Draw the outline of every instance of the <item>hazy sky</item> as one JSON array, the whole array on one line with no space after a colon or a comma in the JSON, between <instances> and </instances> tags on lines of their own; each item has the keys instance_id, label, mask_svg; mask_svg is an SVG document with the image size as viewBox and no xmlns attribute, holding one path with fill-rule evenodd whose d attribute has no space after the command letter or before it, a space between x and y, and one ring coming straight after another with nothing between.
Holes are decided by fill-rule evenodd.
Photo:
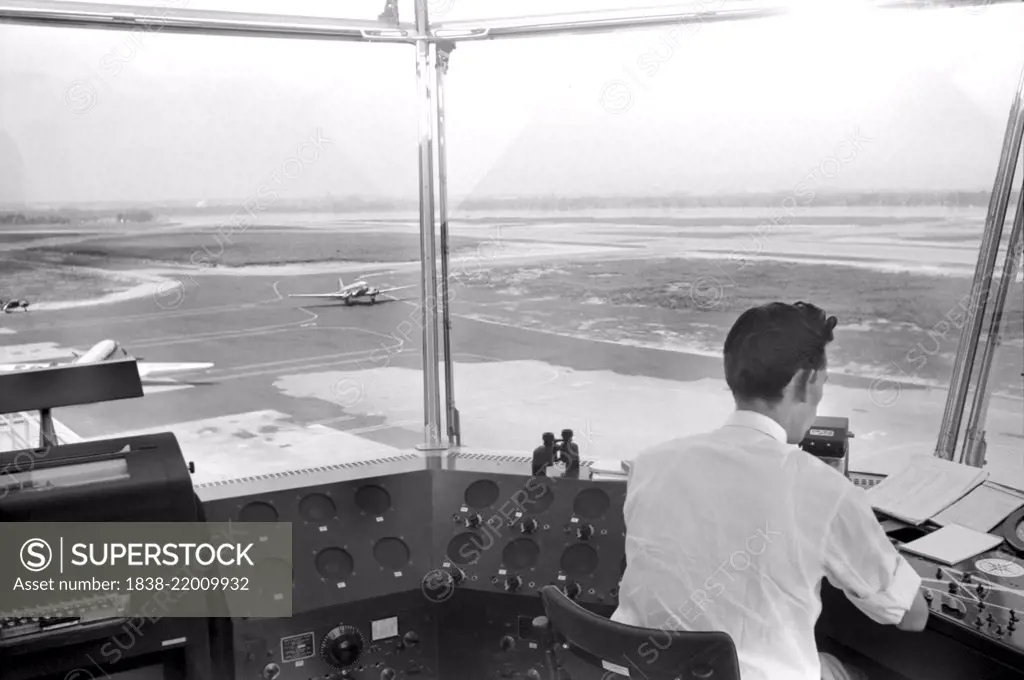
<instances>
[{"instance_id":1,"label":"hazy sky","mask_svg":"<svg viewBox=\"0 0 1024 680\"><path fill-rule=\"evenodd\" d=\"M1024 8L996 6L972 14L961 10L824 16L648 30L641 32L462 44L455 50L446 84L450 189L453 195L596 194L788 190L815 171L823 189L991 189L1013 91L1024 65ZM50 29L0 25L0 201L56 202L61 201L245 198L277 174L287 196L356 195L416 197L418 104L412 46ZM480 19L483 0L431 0L446 19ZM487 0L490 15L511 15L557 4L554 0L530 3ZM346 12L356 18L373 18L383 3L345 1ZM325 4L267 2L246 4L267 12L274 4L312 15ZM306 165L286 162L319 133L321 146L302 148ZM224 3L191 1L188 7L209 9Z\"/></svg>"}]
</instances>

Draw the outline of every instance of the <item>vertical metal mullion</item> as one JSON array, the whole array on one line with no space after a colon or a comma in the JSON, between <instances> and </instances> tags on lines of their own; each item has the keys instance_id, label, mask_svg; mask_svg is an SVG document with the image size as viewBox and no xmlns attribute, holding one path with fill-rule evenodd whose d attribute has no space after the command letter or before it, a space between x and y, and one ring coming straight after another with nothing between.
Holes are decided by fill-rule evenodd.
<instances>
[{"instance_id":1,"label":"vertical metal mullion","mask_svg":"<svg viewBox=\"0 0 1024 680\"><path fill-rule=\"evenodd\" d=\"M438 370L437 331L437 308L436 297L437 285L435 239L433 142L434 104L432 94L432 83L435 78L427 8L427 0L415 0L418 38L416 44L420 116L419 125L419 181L421 256L421 309L422 331L422 363L424 394L424 442L419 448L426 451L444 449L440 439L441 427L440 392Z\"/></svg>"},{"instance_id":2,"label":"vertical metal mullion","mask_svg":"<svg viewBox=\"0 0 1024 680\"><path fill-rule=\"evenodd\" d=\"M971 411L967 422L963 450L963 463L976 467L982 467L985 462L986 441L984 432L991 393L989 379L996 350L999 346L1001 337L1003 314L1011 285L1016 276L1018 257L1024 232L1024 187L1020 194L999 284L992 306L993 310L984 349L977 370L978 374Z\"/></svg>"},{"instance_id":3,"label":"vertical metal mullion","mask_svg":"<svg viewBox=\"0 0 1024 680\"><path fill-rule=\"evenodd\" d=\"M997 173L986 219L986 224L972 285L970 302L954 365L941 428L935 452L936 456L952 461L959 436L973 368L1000 242L1012 188L1012 181L1024 131L1024 70L1022 70L1009 116Z\"/></svg>"},{"instance_id":4,"label":"vertical metal mullion","mask_svg":"<svg viewBox=\"0 0 1024 680\"><path fill-rule=\"evenodd\" d=\"M455 402L454 383L454 369L451 344L451 324L449 278L450 235L449 228L448 195L447 188L448 184L444 90L444 77L447 72L451 52L456 45L451 42L438 42L436 46L436 104L438 187L438 200L441 246L441 291L442 323L445 393L445 418L449 446L461 446L461 435L459 415Z\"/></svg>"}]
</instances>

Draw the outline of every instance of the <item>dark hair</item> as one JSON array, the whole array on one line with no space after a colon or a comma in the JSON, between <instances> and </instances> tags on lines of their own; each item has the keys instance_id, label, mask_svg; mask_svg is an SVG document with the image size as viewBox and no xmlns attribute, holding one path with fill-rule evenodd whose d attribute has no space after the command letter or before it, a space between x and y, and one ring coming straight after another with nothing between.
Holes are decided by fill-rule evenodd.
<instances>
[{"instance_id":1,"label":"dark hair","mask_svg":"<svg viewBox=\"0 0 1024 680\"><path fill-rule=\"evenodd\" d=\"M726 339L724 347L724 361L726 381L736 400L741 402L761 400L771 403L779 401L787 384L801 371L823 370L827 364L825 348L833 339L833 330L837 323L836 317L827 315L819 307L803 302L791 304L776 302L746 310L735 322Z\"/></svg>"}]
</instances>

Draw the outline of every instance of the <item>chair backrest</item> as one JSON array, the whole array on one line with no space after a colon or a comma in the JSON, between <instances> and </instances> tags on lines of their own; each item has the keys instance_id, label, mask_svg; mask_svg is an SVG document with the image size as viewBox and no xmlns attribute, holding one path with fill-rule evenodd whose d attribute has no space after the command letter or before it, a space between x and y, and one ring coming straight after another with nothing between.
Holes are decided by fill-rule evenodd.
<instances>
[{"instance_id":1,"label":"chair backrest","mask_svg":"<svg viewBox=\"0 0 1024 680\"><path fill-rule=\"evenodd\" d=\"M614 680L618 675L651 680L740 680L739 665L734 642L727 633L671 631L634 627L615 622L587 610L568 597L557 586L547 586L540 590L553 641L555 659L572 680L587 680L591 679Z\"/></svg>"}]
</instances>

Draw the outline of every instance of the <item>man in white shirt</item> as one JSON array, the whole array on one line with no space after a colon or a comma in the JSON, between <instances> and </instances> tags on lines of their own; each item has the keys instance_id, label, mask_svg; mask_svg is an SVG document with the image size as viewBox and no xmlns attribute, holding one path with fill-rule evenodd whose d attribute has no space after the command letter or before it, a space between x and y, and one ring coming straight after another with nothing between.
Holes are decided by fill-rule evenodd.
<instances>
[{"instance_id":1,"label":"man in white shirt","mask_svg":"<svg viewBox=\"0 0 1024 680\"><path fill-rule=\"evenodd\" d=\"M723 428L707 434L670 441L642 453L633 462L625 504L627 564L613 620L630 625L665 630L724 631L731 636L737 648L743 680L845 680L864 677L861 672L816 649L814 630L821 609L820 588L824 576L870 618L908 630L923 630L929 609L920 591L921 578L891 544L875 518L865 494L835 469L796 447L815 418L827 376L826 345L832 341L836 321L814 305L774 303L751 309L738 317L723 346L726 378L737 408Z\"/></svg>"}]
</instances>

